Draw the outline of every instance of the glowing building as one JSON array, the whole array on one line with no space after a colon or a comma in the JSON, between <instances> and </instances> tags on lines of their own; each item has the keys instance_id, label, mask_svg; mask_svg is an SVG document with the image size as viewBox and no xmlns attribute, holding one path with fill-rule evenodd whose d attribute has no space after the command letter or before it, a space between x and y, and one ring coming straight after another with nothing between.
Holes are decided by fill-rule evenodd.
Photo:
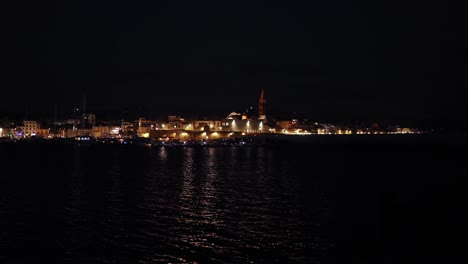
<instances>
[{"instance_id":1,"label":"glowing building","mask_svg":"<svg viewBox=\"0 0 468 264\"><path fill-rule=\"evenodd\" d=\"M264 90L262 89L261 95L259 101L259 117L258 119L262 120L266 119L266 104L267 102L264 97Z\"/></svg>"},{"instance_id":2,"label":"glowing building","mask_svg":"<svg viewBox=\"0 0 468 264\"><path fill-rule=\"evenodd\" d=\"M39 126L38 122L34 121L24 121L24 127L22 128L23 132L23 136L25 137L29 137L34 136L38 133Z\"/></svg>"}]
</instances>

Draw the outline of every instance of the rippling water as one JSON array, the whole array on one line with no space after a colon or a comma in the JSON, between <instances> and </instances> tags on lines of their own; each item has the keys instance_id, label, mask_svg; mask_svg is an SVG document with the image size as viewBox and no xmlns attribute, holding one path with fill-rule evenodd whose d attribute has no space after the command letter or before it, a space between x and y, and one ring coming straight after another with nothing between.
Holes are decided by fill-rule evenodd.
<instances>
[{"instance_id":1,"label":"rippling water","mask_svg":"<svg viewBox=\"0 0 468 264\"><path fill-rule=\"evenodd\" d=\"M0 258L8 263L43 261L62 263L159 263L175 262L222 263L228 262L243 263L317 263L331 245L321 227L326 223L328 206L325 192L317 185L303 186L304 165L297 162L290 153L262 147L234 148L146 148L115 146L45 146L23 146L12 148L13 153L3 153L3 160L10 160L16 168L12 174L2 176L2 199L0 204L3 253ZM316 200L314 210L309 210L306 205L306 192L315 192ZM12 162L22 158L24 162Z\"/></svg>"},{"instance_id":2,"label":"rippling water","mask_svg":"<svg viewBox=\"0 0 468 264\"><path fill-rule=\"evenodd\" d=\"M414 144L407 141L359 143L353 145L343 140L338 143L315 144L306 146L210 148L152 148L111 145L82 146L38 144L0 144L0 263L401 263L406 260L415 263L463 263L464 244L455 242L468 236L467 219L463 214L468 205L466 169L466 141L461 148L456 140L450 145L425 140Z\"/></svg>"}]
</instances>

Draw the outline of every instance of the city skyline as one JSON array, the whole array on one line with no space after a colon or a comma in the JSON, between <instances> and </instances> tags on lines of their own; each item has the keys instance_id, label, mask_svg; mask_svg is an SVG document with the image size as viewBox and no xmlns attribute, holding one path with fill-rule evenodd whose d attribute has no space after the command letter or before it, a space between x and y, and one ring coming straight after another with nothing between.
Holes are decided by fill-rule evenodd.
<instances>
[{"instance_id":1,"label":"city skyline","mask_svg":"<svg viewBox=\"0 0 468 264\"><path fill-rule=\"evenodd\" d=\"M3 122L7 122L8 120L20 122L29 120L33 120L50 123L55 122L63 123L65 121L74 119L81 120L89 114L94 115L93 119L98 120L98 123L106 122L127 121L135 122L140 119L164 121L170 116L179 116L189 120L220 120L225 118L231 113L238 113L244 115L250 119L266 119L274 122L284 120L291 120L295 119L310 122L332 123L339 124L355 124L366 125L379 124L395 126L400 125L413 127L438 128L437 126L431 126L427 123L394 118L382 119L368 119L364 118L358 119L346 119L346 116L322 116L318 117L302 112L289 112L279 108L275 103L268 105L268 97L265 96L265 89L262 88L256 104L248 104L239 101L239 105L230 109L226 108L222 111L214 111L207 108L199 108L204 111L176 111L169 109L158 110L153 109L153 105L142 105L135 107L126 107L119 109L109 109L97 111L87 105L88 99L83 95L81 103L65 109L61 106L57 104L53 105L54 111L36 112L32 109L26 108L23 113L7 113L0 117Z\"/></svg>"},{"instance_id":2,"label":"city skyline","mask_svg":"<svg viewBox=\"0 0 468 264\"><path fill-rule=\"evenodd\" d=\"M184 115L195 111L203 113L225 112L257 104L255 96L263 89L267 90L272 112L300 112L319 119L340 120L391 120L448 124L465 120L462 109L464 102L460 92L466 84L464 78L467 40L462 21L462 13L444 3L426 2L423 8L414 4L364 3L352 4L341 0L338 5L329 3L302 3L278 5L271 3L252 3L247 6L222 4L208 5L197 3L173 4L137 3L128 5L114 2L89 5L84 2L76 5L65 3L48 5L34 3L27 7L11 2L5 7L3 41L0 45L4 56L1 62L2 95L0 101L0 114L54 113L54 104L65 111L81 104L82 95L87 94L89 110L98 113L117 112L125 108L134 109L151 106L152 111L168 114L167 110Z\"/></svg>"}]
</instances>

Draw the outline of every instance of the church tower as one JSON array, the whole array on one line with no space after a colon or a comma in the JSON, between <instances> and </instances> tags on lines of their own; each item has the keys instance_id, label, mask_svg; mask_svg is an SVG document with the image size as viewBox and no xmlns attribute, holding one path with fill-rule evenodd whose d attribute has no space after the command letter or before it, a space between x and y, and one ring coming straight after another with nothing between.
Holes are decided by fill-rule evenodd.
<instances>
[{"instance_id":1,"label":"church tower","mask_svg":"<svg viewBox=\"0 0 468 264\"><path fill-rule=\"evenodd\" d=\"M266 108L266 102L267 102L264 97L264 91L262 88L261 95L259 101L259 106L258 111L259 109L259 119L266 119L266 111L265 106Z\"/></svg>"}]
</instances>

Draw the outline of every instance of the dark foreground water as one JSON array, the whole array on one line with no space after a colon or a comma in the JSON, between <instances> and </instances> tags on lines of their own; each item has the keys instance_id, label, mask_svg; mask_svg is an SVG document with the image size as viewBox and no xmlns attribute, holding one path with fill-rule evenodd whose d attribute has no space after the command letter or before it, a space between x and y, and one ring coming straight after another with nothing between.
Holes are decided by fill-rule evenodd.
<instances>
[{"instance_id":1,"label":"dark foreground water","mask_svg":"<svg viewBox=\"0 0 468 264\"><path fill-rule=\"evenodd\" d=\"M325 144L285 145L272 147L200 148L150 148L130 146L104 145L81 146L40 144L0 144L0 263L313 263L400 263L405 262L466 263L464 252L468 233L465 213L468 207L466 145L453 139L435 140L403 140L389 137L389 140L349 142L328 140Z\"/></svg>"}]
</instances>

